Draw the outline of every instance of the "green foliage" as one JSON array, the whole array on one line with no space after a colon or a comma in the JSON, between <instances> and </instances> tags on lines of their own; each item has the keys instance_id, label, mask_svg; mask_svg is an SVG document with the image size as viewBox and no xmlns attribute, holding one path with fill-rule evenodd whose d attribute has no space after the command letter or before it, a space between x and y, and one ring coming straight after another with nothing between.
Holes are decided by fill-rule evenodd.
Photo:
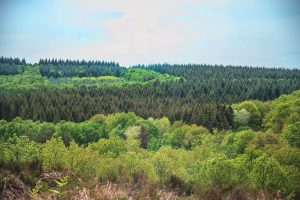
<instances>
[{"instance_id":1,"label":"green foliage","mask_svg":"<svg viewBox=\"0 0 300 200\"><path fill-rule=\"evenodd\" d=\"M99 61L80 61L49 59L42 59L37 66L27 66L25 71L25 63L19 59L0 58L0 74L5 75L0 77L0 103L1 107L0 118L10 121L17 116L27 119L56 122L62 120L80 122L88 119L96 113L110 114L117 112L126 112L131 111L144 118L152 117L159 118L166 115L172 123L176 120L182 120L189 124L203 125L211 131L214 128L229 130L233 127L232 117L232 109L227 105L247 99L272 100L282 94L286 94L300 88L300 71L296 69L291 70L278 69L223 66L197 65L190 64L186 65L175 65L161 64L146 66L140 65L129 69L120 67L118 63ZM253 100L263 118L266 110L260 101ZM121 74L132 74L138 81L126 80ZM252 128L257 129L254 123ZM6 76L10 74L17 77ZM40 74L36 73L38 68ZM21 79L22 75L26 78Z\"/></svg>"},{"instance_id":2,"label":"green foliage","mask_svg":"<svg viewBox=\"0 0 300 200\"><path fill-rule=\"evenodd\" d=\"M33 141L30 141L27 137L23 136L18 137L14 135L10 138L9 138L7 142L3 145L3 142L2 145L2 150L3 158L7 161L18 161L16 162L25 161L31 161L35 159L38 159L40 155L40 146Z\"/></svg>"},{"instance_id":3,"label":"green foliage","mask_svg":"<svg viewBox=\"0 0 300 200\"><path fill-rule=\"evenodd\" d=\"M53 137L53 138L47 141L46 142L43 146L42 150L41 157L43 161L45 168L50 170L53 169L60 169L66 166L67 150L61 138L57 138Z\"/></svg>"},{"instance_id":4,"label":"green foliage","mask_svg":"<svg viewBox=\"0 0 300 200\"><path fill-rule=\"evenodd\" d=\"M179 148L184 145L184 140L186 132L187 131L185 126L181 127L175 129L170 133L169 138L172 146L178 148Z\"/></svg>"},{"instance_id":5,"label":"green foliage","mask_svg":"<svg viewBox=\"0 0 300 200\"><path fill-rule=\"evenodd\" d=\"M253 104L254 102L257 107L261 115L261 116L263 120L265 116L269 110L269 107L268 102L264 102L256 100L252 100Z\"/></svg>"},{"instance_id":6,"label":"green foliage","mask_svg":"<svg viewBox=\"0 0 300 200\"><path fill-rule=\"evenodd\" d=\"M125 141L124 141L118 137L111 137L108 139L100 139L98 142L89 144L88 148L92 151L96 152L100 155L102 155L110 157L117 157L122 153L126 151L126 145Z\"/></svg>"},{"instance_id":7,"label":"green foliage","mask_svg":"<svg viewBox=\"0 0 300 200\"><path fill-rule=\"evenodd\" d=\"M35 65L27 65L24 70L22 74L18 74L13 76L12 75L4 76L0 76L0 86L1 90L6 91L11 91L23 92L27 90L31 90L39 88L44 87L47 81L41 75L39 71L39 67Z\"/></svg>"},{"instance_id":8,"label":"green foliage","mask_svg":"<svg viewBox=\"0 0 300 200\"><path fill-rule=\"evenodd\" d=\"M167 74L162 74L158 72L152 70L139 68L131 68L123 72L122 76L123 76L125 80L130 81L150 83L160 82L169 81L177 81L180 79L179 77L171 76Z\"/></svg>"},{"instance_id":9,"label":"green foliage","mask_svg":"<svg viewBox=\"0 0 300 200\"><path fill-rule=\"evenodd\" d=\"M224 147L225 151L229 157L234 157L238 155L238 154L242 154L244 153L247 146L251 141L254 137L255 133L251 130L245 130L240 132L235 133L231 133L226 136L223 141L222 146Z\"/></svg>"},{"instance_id":10,"label":"green foliage","mask_svg":"<svg viewBox=\"0 0 300 200\"><path fill-rule=\"evenodd\" d=\"M270 104L270 110L267 114L264 121L265 127L275 132L276 133L281 133L284 127L294 123L299 122L300 116L300 90L298 90L289 95L283 95L281 96Z\"/></svg>"},{"instance_id":11,"label":"green foliage","mask_svg":"<svg viewBox=\"0 0 300 200\"><path fill-rule=\"evenodd\" d=\"M97 163L100 159L97 152L92 152L82 147L79 147L76 143L72 141L68 147L67 156L65 157L67 165L68 166L77 174L80 175L87 177L94 177L96 174L98 166Z\"/></svg>"},{"instance_id":12,"label":"green foliage","mask_svg":"<svg viewBox=\"0 0 300 200\"><path fill-rule=\"evenodd\" d=\"M175 168L175 164L173 160L166 155L162 153L162 150L156 152L152 158L152 161L154 168L155 171L160 180L161 184L167 182L172 174Z\"/></svg>"},{"instance_id":13,"label":"green foliage","mask_svg":"<svg viewBox=\"0 0 300 200\"><path fill-rule=\"evenodd\" d=\"M293 124L286 125L283 130L282 133L284 137L288 142L291 146L295 147L300 148L300 121L297 122Z\"/></svg>"},{"instance_id":14,"label":"green foliage","mask_svg":"<svg viewBox=\"0 0 300 200\"><path fill-rule=\"evenodd\" d=\"M89 119L91 120L102 121L104 122L106 118L106 116L102 114L97 114L93 116Z\"/></svg>"},{"instance_id":15,"label":"green foliage","mask_svg":"<svg viewBox=\"0 0 300 200\"><path fill-rule=\"evenodd\" d=\"M256 132L252 141L251 140L251 144L255 146L255 147L259 149L263 149L263 148L268 146L269 145L283 145L283 142L281 138L277 135L271 132Z\"/></svg>"},{"instance_id":16,"label":"green foliage","mask_svg":"<svg viewBox=\"0 0 300 200\"><path fill-rule=\"evenodd\" d=\"M237 127L242 126L247 126L249 122L250 116L250 114L246 109L242 108L242 109L238 111L236 110L234 110L234 121Z\"/></svg>"},{"instance_id":17,"label":"green foliage","mask_svg":"<svg viewBox=\"0 0 300 200\"><path fill-rule=\"evenodd\" d=\"M252 184L256 187L264 187L277 189L284 193L289 194L291 194L298 187L297 184L297 180L294 180L295 177L292 177L289 173L290 171L286 168L280 165L277 160L273 159L274 158L269 158L263 155L255 160L253 164L253 169L250 176L251 178Z\"/></svg>"},{"instance_id":18,"label":"green foliage","mask_svg":"<svg viewBox=\"0 0 300 200\"><path fill-rule=\"evenodd\" d=\"M236 125L247 125L252 128L256 130L260 129L262 121L262 115L256 104L252 101L244 101L238 104L233 104L232 107L235 111L235 120L238 124ZM248 111L250 115L248 118L248 113L247 113Z\"/></svg>"},{"instance_id":19,"label":"green foliage","mask_svg":"<svg viewBox=\"0 0 300 200\"><path fill-rule=\"evenodd\" d=\"M41 74L44 76L57 78L62 76L71 77L75 77L90 76L88 77L97 76L120 76L121 71L125 70L123 69L125 68L120 67L118 63L111 62L97 61L90 61L80 60L82 61L74 60L65 60L67 61L62 60L52 59L53 60L47 59L41 59L39 63L40 69Z\"/></svg>"},{"instance_id":20,"label":"green foliage","mask_svg":"<svg viewBox=\"0 0 300 200\"><path fill-rule=\"evenodd\" d=\"M45 123L41 123L40 125L39 123L37 134L35 133L31 133L29 136L29 138L37 142L42 143L43 143L52 138L52 137L56 131L56 126L53 124Z\"/></svg>"},{"instance_id":21,"label":"green foliage","mask_svg":"<svg viewBox=\"0 0 300 200\"><path fill-rule=\"evenodd\" d=\"M136 116L134 113L130 112L131 113L118 113L107 116L106 120L105 121L109 130L111 135L118 135L118 136L123 134L126 128L130 127L128 126L136 125L138 120L142 119L141 118Z\"/></svg>"},{"instance_id":22,"label":"green foliage","mask_svg":"<svg viewBox=\"0 0 300 200\"><path fill-rule=\"evenodd\" d=\"M127 80L136 81L144 82L155 79L156 78L160 76L160 73L150 70L143 69L139 68L133 68L125 71L122 76Z\"/></svg>"},{"instance_id":23,"label":"green foliage","mask_svg":"<svg viewBox=\"0 0 300 200\"><path fill-rule=\"evenodd\" d=\"M128 127L124 133L124 134L126 137L126 139L130 141L131 140L137 140L141 130L141 126L131 126L129 127Z\"/></svg>"},{"instance_id":24,"label":"green foliage","mask_svg":"<svg viewBox=\"0 0 300 200\"><path fill-rule=\"evenodd\" d=\"M202 126L198 126L193 124L187 127L187 131L185 135L184 142L184 147L187 149L191 149L191 148L196 146L200 144L201 144L203 135L209 134L209 132L206 128Z\"/></svg>"},{"instance_id":25,"label":"green foliage","mask_svg":"<svg viewBox=\"0 0 300 200\"><path fill-rule=\"evenodd\" d=\"M22 74L4 76L0 76L0 88L4 90L11 91L15 91L22 92L29 90L33 90L41 88L54 88L58 89L67 88L74 88L83 86L103 88L104 87L122 87L138 85L150 85L155 83L170 82L179 80L179 78L177 77L159 73L151 70L141 69L123 69L123 77L109 76L105 76L87 77L87 71L81 66L78 68L74 69L73 73L77 75L77 77L70 77L64 76L63 71L55 69L52 65L49 70L49 78L43 77L40 72L40 66L36 65L27 65L24 70Z\"/></svg>"},{"instance_id":26,"label":"green foliage","mask_svg":"<svg viewBox=\"0 0 300 200\"><path fill-rule=\"evenodd\" d=\"M147 179L152 181L156 181L159 179L156 175L154 167L151 162L143 157L143 154L137 154L134 152L127 152L120 157L121 162L119 167L122 169L121 174L122 174L120 178L122 181L128 182L132 181L135 176L141 175L146 176Z\"/></svg>"},{"instance_id":27,"label":"green foliage","mask_svg":"<svg viewBox=\"0 0 300 200\"><path fill-rule=\"evenodd\" d=\"M118 113L105 115L97 114L87 121L78 123L63 121L56 123L23 120L18 117L9 122L0 120L0 181L5 173L21 174L22 180L31 180L31 186L36 186L30 193L32 197L38 198L41 193L49 193L59 198L67 197L69 188L82 187L87 188L97 184L105 184L109 181L137 191L142 191L141 195L148 188L160 190L167 188L186 195L193 194L196 198L204 196L211 191L220 191L226 195L239 190L256 193L264 189L272 193L276 193L282 197L293 197L300 192L299 184L300 172L300 152L297 138L299 126L296 109L282 119L283 130L281 135L273 131L274 124L270 124L267 131L254 131L250 129L239 131L229 131L214 129L211 134L205 127L178 121L171 122L167 117L146 120L132 113ZM62 178L45 181L43 188L39 188L38 178L40 174L34 172L30 172L34 178L25 176L31 168L36 171L47 172L54 171L71 174L68 179ZM254 101L240 104L243 109L253 113L253 102L262 116L270 116L274 111L272 107L269 111L264 110L263 104ZM292 94L283 98L284 101L292 101L296 97ZM26 165L30 166L25 170L19 170ZM294 107L298 107L296 101ZM282 100L276 100L272 103L277 102Z\"/></svg>"},{"instance_id":28,"label":"green foliage","mask_svg":"<svg viewBox=\"0 0 300 200\"><path fill-rule=\"evenodd\" d=\"M108 132L106 128L106 124L102 121L95 120L91 120L80 123L61 121L57 124L46 122L34 122L30 120L22 120L17 118L11 122L2 121L2 124L0 130L0 137L8 138L12 136L15 132L17 136L25 136L34 141L39 143L43 143L52 138L53 135L62 137L64 143L68 145L71 140L75 140L78 144L82 144L86 145L91 142L97 141L101 138L108 138Z\"/></svg>"},{"instance_id":29,"label":"green foliage","mask_svg":"<svg viewBox=\"0 0 300 200\"><path fill-rule=\"evenodd\" d=\"M174 123L168 131L164 134L164 138L173 146L171 147L179 148L183 147L187 149L191 149L191 148L201 144L202 138L205 135L209 133L209 132L205 127L194 125L186 125L179 121Z\"/></svg>"},{"instance_id":30,"label":"green foliage","mask_svg":"<svg viewBox=\"0 0 300 200\"><path fill-rule=\"evenodd\" d=\"M280 164L289 166L293 165L294 166L300 170L300 149L296 148L294 148L287 146L283 146L283 147L273 153L272 156L273 157L277 160Z\"/></svg>"},{"instance_id":31,"label":"green foliage","mask_svg":"<svg viewBox=\"0 0 300 200\"><path fill-rule=\"evenodd\" d=\"M163 134L164 133L169 131L171 125L169 119L167 117L163 117L159 119L151 120L152 122L153 120L153 124L158 128L159 134L160 135L162 136Z\"/></svg>"},{"instance_id":32,"label":"green foliage","mask_svg":"<svg viewBox=\"0 0 300 200\"><path fill-rule=\"evenodd\" d=\"M67 185L68 181L68 178L69 177L65 176L61 178L60 179L55 181L56 182L58 187L65 187L63 186Z\"/></svg>"},{"instance_id":33,"label":"green foliage","mask_svg":"<svg viewBox=\"0 0 300 200\"><path fill-rule=\"evenodd\" d=\"M228 188L234 186L241 183L241 182L247 175L245 172L244 163L236 162L234 160L230 160L223 156L219 155L204 162L195 162L192 168L191 173L192 180L200 184L200 187L217 186L224 188Z\"/></svg>"},{"instance_id":34,"label":"green foliage","mask_svg":"<svg viewBox=\"0 0 300 200\"><path fill-rule=\"evenodd\" d=\"M42 86L44 84L44 80L41 75L39 71L39 67L36 65L27 65L24 72L23 73L19 82L19 84L25 85L30 84L32 84L38 86Z\"/></svg>"},{"instance_id":35,"label":"green foliage","mask_svg":"<svg viewBox=\"0 0 300 200\"><path fill-rule=\"evenodd\" d=\"M56 186L57 184L56 188L58 189L49 189L49 191L55 195L60 196L58 197L62 197L66 192L65 189L66 191L66 187L68 183L69 178L67 177L69 176L66 176L62 177L57 180L55 180Z\"/></svg>"}]
</instances>

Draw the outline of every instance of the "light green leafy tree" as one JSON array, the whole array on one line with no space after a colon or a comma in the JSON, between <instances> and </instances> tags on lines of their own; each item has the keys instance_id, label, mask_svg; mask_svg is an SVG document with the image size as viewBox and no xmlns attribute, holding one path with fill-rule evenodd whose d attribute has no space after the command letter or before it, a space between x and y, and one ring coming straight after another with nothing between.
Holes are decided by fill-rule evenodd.
<instances>
[{"instance_id":1,"label":"light green leafy tree","mask_svg":"<svg viewBox=\"0 0 300 200\"><path fill-rule=\"evenodd\" d=\"M168 181L173 172L175 168L175 164L171 158L170 158L165 154L160 151L159 151L155 153L152 158L151 161L153 163L155 171L160 180L161 185L162 184Z\"/></svg>"},{"instance_id":2,"label":"light green leafy tree","mask_svg":"<svg viewBox=\"0 0 300 200\"><path fill-rule=\"evenodd\" d=\"M271 130L275 133L281 133L283 128L287 127L288 125L296 123L300 121L300 90L298 90L289 95L283 95L278 98L271 103L269 112L267 113L265 118L264 120L264 124L266 128Z\"/></svg>"},{"instance_id":3,"label":"light green leafy tree","mask_svg":"<svg viewBox=\"0 0 300 200\"><path fill-rule=\"evenodd\" d=\"M126 142L120 138L116 136L115 137L111 137L108 139L101 139L97 142L89 144L88 147L89 150L96 152L100 155L102 155L110 157L117 157L122 153L126 151L127 151Z\"/></svg>"},{"instance_id":4,"label":"light green leafy tree","mask_svg":"<svg viewBox=\"0 0 300 200\"><path fill-rule=\"evenodd\" d=\"M81 175L87 177L92 177L96 175L97 167L98 167L98 163L100 159L99 155L95 152L88 151L88 150L82 147L79 147L73 140L69 145L68 149L67 158L67 165L71 167L71 168L76 174Z\"/></svg>"},{"instance_id":5,"label":"light green leafy tree","mask_svg":"<svg viewBox=\"0 0 300 200\"><path fill-rule=\"evenodd\" d=\"M66 166L67 160L67 153L68 155L67 149L64 144L61 138L59 136L58 138L52 137L53 138L49 140L43 145L42 152L42 158L44 166L48 169L60 169Z\"/></svg>"},{"instance_id":6,"label":"light green leafy tree","mask_svg":"<svg viewBox=\"0 0 300 200\"><path fill-rule=\"evenodd\" d=\"M200 144L201 144L202 140L202 136L208 134L209 134L209 132L206 128L202 126L198 126L194 124L193 125L187 126L187 129L184 140L184 147L187 149L191 149L191 148L196 146Z\"/></svg>"},{"instance_id":7,"label":"light green leafy tree","mask_svg":"<svg viewBox=\"0 0 300 200\"><path fill-rule=\"evenodd\" d=\"M9 138L6 144L6 150L7 156L10 160L21 161L31 161L35 159L39 158L40 152L40 146L33 141L30 141L26 136L22 136L18 137L14 135L13 137Z\"/></svg>"},{"instance_id":8,"label":"light green leafy tree","mask_svg":"<svg viewBox=\"0 0 300 200\"><path fill-rule=\"evenodd\" d=\"M284 137L288 142L291 146L295 147L300 148L300 121L297 122L286 126L285 126L282 132L282 133Z\"/></svg>"},{"instance_id":9,"label":"light green leafy tree","mask_svg":"<svg viewBox=\"0 0 300 200\"><path fill-rule=\"evenodd\" d=\"M235 133L231 133L226 136L223 141L221 145L224 149L226 153L229 157L235 157L239 154L243 154L248 144L251 142L255 135L253 131L251 130L246 130Z\"/></svg>"},{"instance_id":10,"label":"light green leafy tree","mask_svg":"<svg viewBox=\"0 0 300 200\"><path fill-rule=\"evenodd\" d=\"M298 180L294 180L295 176L294 177L294 172L291 173L291 168L287 168L283 166L280 165L278 161L273 158L270 158L265 155L258 157L253 163L253 169L250 174L251 181L254 187L259 188L265 187L267 188L280 190L281 192L285 194L289 194L293 193L298 186L297 181Z\"/></svg>"},{"instance_id":11,"label":"light green leafy tree","mask_svg":"<svg viewBox=\"0 0 300 200\"><path fill-rule=\"evenodd\" d=\"M250 114L249 120L248 122L248 126L256 130L259 129L260 129L262 122L262 116L257 106L254 102L250 101L244 101L238 104L234 104L233 103L232 108L237 111L241 111L243 109L247 110ZM244 112L243 112L244 114L246 113Z\"/></svg>"},{"instance_id":12,"label":"light green leafy tree","mask_svg":"<svg viewBox=\"0 0 300 200\"><path fill-rule=\"evenodd\" d=\"M204 187L217 186L221 188L227 188L232 187L240 183L240 179L242 181L241 174L243 177L244 173L241 173L240 168L242 164L238 163L238 164L222 155L217 155L216 157L209 159L208 160L203 162L199 161L194 163L191 170L191 179L200 187Z\"/></svg>"},{"instance_id":13,"label":"light green leafy tree","mask_svg":"<svg viewBox=\"0 0 300 200\"><path fill-rule=\"evenodd\" d=\"M166 117L161 117L163 118L153 120L153 124L158 128L160 136L161 135L162 135L167 132L168 132L171 126L169 119Z\"/></svg>"},{"instance_id":14,"label":"light green leafy tree","mask_svg":"<svg viewBox=\"0 0 300 200\"><path fill-rule=\"evenodd\" d=\"M234 121L237 127L242 126L247 126L250 118L250 114L247 110L243 108L244 109L238 110L240 111L234 110Z\"/></svg>"}]
</instances>

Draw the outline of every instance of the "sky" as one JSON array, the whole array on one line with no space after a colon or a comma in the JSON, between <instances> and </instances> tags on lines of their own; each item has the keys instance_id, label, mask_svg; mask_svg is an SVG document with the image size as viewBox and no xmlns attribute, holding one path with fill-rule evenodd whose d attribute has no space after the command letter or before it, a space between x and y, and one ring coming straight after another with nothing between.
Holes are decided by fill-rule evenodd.
<instances>
[{"instance_id":1,"label":"sky","mask_svg":"<svg viewBox=\"0 0 300 200\"><path fill-rule=\"evenodd\" d=\"M185 64L189 63L257 66L274 67L300 68L300 1L296 0L0 0L0 56L25 58L27 62L36 63L41 58L100 60L119 62L123 66L129 66L137 64L151 64L156 63Z\"/></svg>"}]
</instances>

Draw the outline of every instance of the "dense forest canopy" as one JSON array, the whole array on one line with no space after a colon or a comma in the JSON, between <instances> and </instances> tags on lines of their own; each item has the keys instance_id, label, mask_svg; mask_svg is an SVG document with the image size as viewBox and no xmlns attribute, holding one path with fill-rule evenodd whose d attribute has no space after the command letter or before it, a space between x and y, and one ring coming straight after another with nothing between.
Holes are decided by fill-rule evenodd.
<instances>
[{"instance_id":1,"label":"dense forest canopy","mask_svg":"<svg viewBox=\"0 0 300 200\"><path fill-rule=\"evenodd\" d=\"M94 61L79 61L50 59L40 60L39 65L27 65L21 73L14 75L0 75L0 106L1 110L0 117L7 120L11 120L18 116L27 119L55 122L62 120L74 121L78 122L86 120L94 114L99 113L110 114L116 112L133 112L145 118L167 116L171 121L182 120L188 123L202 125L212 130L213 128L228 129L233 128L233 112L229 104L249 99L270 100L300 88L300 71L296 69L280 69L199 65L170 65L166 64L145 66L141 65L127 69L114 62ZM18 60L2 58L2 60Z\"/></svg>"},{"instance_id":2,"label":"dense forest canopy","mask_svg":"<svg viewBox=\"0 0 300 200\"><path fill-rule=\"evenodd\" d=\"M300 174L300 70L216 65L171 65L167 64L147 65L139 65L126 68L114 62L96 61L80 61L49 59L41 59L38 64L29 64L24 60L0 57L0 182L1 198L30 198L35 199L60 198L128 199L132 198L167 199L242 199L279 198L296 199L300 197L299 179Z\"/></svg>"},{"instance_id":3,"label":"dense forest canopy","mask_svg":"<svg viewBox=\"0 0 300 200\"><path fill-rule=\"evenodd\" d=\"M113 199L120 195L126 199L131 195L124 191L124 186L134 188L135 195L152 198L160 198L164 195L187 197L198 199L204 197L209 199L214 197L234 199L260 198L265 197L273 199L279 196L298 199L299 195L300 157L300 134L299 119L300 109L299 104L300 90L289 95L285 95L271 102L245 101L233 106L237 112L245 109L249 114L242 112L235 116L234 121L237 131L220 131L215 129L212 134L203 126L189 125L181 121L170 122L168 118L150 118L146 120L132 113L117 113L108 115L96 114L88 120L80 123L61 121L57 123L23 120L19 117L9 122L1 119L0 126L1 169L6 172L12 172L31 188L29 196L36 198L44 198L53 194L63 197L67 195L76 195L76 191L69 188L84 184L93 188L95 180L98 184L115 183L119 185L117 189L120 193L114 190L110 191ZM105 187L93 189L98 192L90 193L91 197L99 198L107 195ZM48 172L52 170L60 171L69 168L69 172L58 173L54 175ZM254 131L248 127L257 128L258 122L261 126L259 131ZM14 177L10 177L10 186L16 184ZM282 113L282 109L287 106L291 112ZM167 190L175 190L177 195L171 194ZM13 195L22 195L24 189ZM283 128L278 129L278 121L283 122L279 126ZM156 188L166 188L159 192ZM17 170L10 166L18 166ZM6 176L1 172L0 176ZM97 180L92 179L97 176Z\"/></svg>"}]
</instances>

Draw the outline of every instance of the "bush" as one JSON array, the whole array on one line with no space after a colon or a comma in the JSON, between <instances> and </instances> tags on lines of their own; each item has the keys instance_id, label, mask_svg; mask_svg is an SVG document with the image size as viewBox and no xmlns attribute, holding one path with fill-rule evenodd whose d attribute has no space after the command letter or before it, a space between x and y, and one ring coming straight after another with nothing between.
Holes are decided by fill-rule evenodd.
<instances>
[{"instance_id":1,"label":"bush","mask_svg":"<svg viewBox=\"0 0 300 200\"><path fill-rule=\"evenodd\" d=\"M300 123L299 121L293 124L288 125L283 129L282 133L284 137L288 142L291 146L295 147L300 148Z\"/></svg>"},{"instance_id":2,"label":"bush","mask_svg":"<svg viewBox=\"0 0 300 200\"><path fill-rule=\"evenodd\" d=\"M44 167L49 170L57 170L61 169L65 167L67 163L67 150L61 138L60 137L58 138L53 137L53 138L49 140L43 145L42 152L41 156L43 161Z\"/></svg>"},{"instance_id":3,"label":"bush","mask_svg":"<svg viewBox=\"0 0 300 200\"><path fill-rule=\"evenodd\" d=\"M100 139L98 142L89 144L88 149L92 151L96 152L100 155L106 156L109 157L118 157L119 155L127 150L125 141L121 139L118 137L112 137L108 139Z\"/></svg>"},{"instance_id":4,"label":"bush","mask_svg":"<svg viewBox=\"0 0 300 200\"><path fill-rule=\"evenodd\" d=\"M219 155L219 156L209 159L206 161L199 161L194 164L191 171L191 179L196 183L197 187L201 187L208 188L212 186L216 186L222 188L229 188L241 183L242 177L244 177L245 173L241 173L240 169L243 169L243 162L241 165L240 161L237 165L233 160L228 160L225 156Z\"/></svg>"},{"instance_id":5,"label":"bush","mask_svg":"<svg viewBox=\"0 0 300 200\"><path fill-rule=\"evenodd\" d=\"M253 169L250 175L251 180L254 187L256 188L260 188L264 187L270 189L274 189L279 190L284 193L286 194L290 194L297 191L294 189L297 188L297 180L296 182L292 176L291 176L289 168L285 168L285 167L280 165L278 161L273 158L269 158L265 155L263 155L256 159L253 164Z\"/></svg>"}]
</instances>

